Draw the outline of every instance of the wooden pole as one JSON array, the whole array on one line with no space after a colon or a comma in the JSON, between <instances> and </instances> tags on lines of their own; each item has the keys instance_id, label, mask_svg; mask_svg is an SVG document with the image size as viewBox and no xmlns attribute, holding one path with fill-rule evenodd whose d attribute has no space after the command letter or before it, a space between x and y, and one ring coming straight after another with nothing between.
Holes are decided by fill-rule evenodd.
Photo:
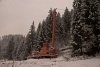
<instances>
[{"instance_id":1,"label":"wooden pole","mask_svg":"<svg viewBox=\"0 0 100 67\"><path fill-rule=\"evenodd\" d=\"M53 16L53 22L52 35L52 48L54 48L54 44L55 36L55 27L56 23L55 25L56 21L56 9L54 9Z\"/></svg>"},{"instance_id":2,"label":"wooden pole","mask_svg":"<svg viewBox=\"0 0 100 67\"><path fill-rule=\"evenodd\" d=\"M12 67L14 67L14 61L13 59Z\"/></svg>"}]
</instances>

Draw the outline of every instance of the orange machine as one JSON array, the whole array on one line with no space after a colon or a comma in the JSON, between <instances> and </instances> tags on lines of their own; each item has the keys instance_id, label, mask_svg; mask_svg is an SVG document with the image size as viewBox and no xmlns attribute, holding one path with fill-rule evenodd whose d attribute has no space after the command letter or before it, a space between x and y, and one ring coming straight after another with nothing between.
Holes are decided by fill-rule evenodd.
<instances>
[{"instance_id":1,"label":"orange machine","mask_svg":"<svg viewBox=\"0 0 100 67\"><path fill-rule=\"evenodd\" d=\"M38 58L45 57L52 58L56 58L58 56L55 54L54 41L55 36L54 32L55 34L55 29L56 17L56 9L54 9L53 16L53 22L52 35L52 46L50 48L48 43L44 43L42 48L41 48L40 52L38 51L34 52L31 54L31 58Z\"/></svg>"}]
</instances>

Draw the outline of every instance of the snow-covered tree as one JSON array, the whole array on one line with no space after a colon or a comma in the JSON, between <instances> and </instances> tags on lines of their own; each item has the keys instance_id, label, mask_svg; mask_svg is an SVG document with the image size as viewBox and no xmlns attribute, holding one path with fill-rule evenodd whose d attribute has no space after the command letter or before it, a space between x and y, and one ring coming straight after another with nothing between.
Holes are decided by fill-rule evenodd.
<instances>
[{"instance_id":1,"label":"snow-covered tree","mask_svg":"<svg viewBox=\"0 0 100 67\"><path fill-rule=\"evenodd\" d=\"M63 32L64 43L65 45L69 45L70 39L70 34L71 22L71 12L68 10L67 6L62 17L62 19L63 23L62 21L63 29L62 33Z\"/></svg>"},{"instance_id":2,"label":"snow-covered tree","mask_svg":"<svg viewBox=\"0 0 100 67\"><path fill-rule=\"evenodd\" d=\"M27 35L26 38L26 43L25 43L27 46L27 50L30 55L31 51L35 50L35 45L36 47L35 43L35 39L36 41L35 36L36 36L35 31L34 20L30 28L30 30Z\"/></svg>"},{"instance_id":3,"label":"snow-covered tree","mask_svg":"<svg viewBox=\"0 0 100 67\"><path fill-rule=\"evenodd\" d=\"M95 53L96 51L94 50L96 50L95 48L96 44L96 40L97 38L95 34L97 32L96 29L97 26L96 25L98 22L98 14L97 16L98 7L96 3L97 3L97 0L89 1L91 0L75 0L74 3L74 12L73 21L72 30L73 40L72 44L74 48L74 53L82 55L83 54L92 55L96 54ZM94 53L93 51L94 51L95 51Z\"/></svg>"},{"instance_id":4,"label":"snow-covered tree","mask_svg":"<svg viewBox=\"0 0 100 67\"><path fill-rule=\"evenodd\" d=\"M8 44L7 49L6 56L8 60L12 60L13 59L12 54L12 53L14 49L14 38L12 37Z\"/></svg>"},{"instance_id":5,"label":"snow-covered tree","mask_svg":"<svg viewBox=\"0 0 100 67\"><path fill-rule=\"evenodd\" d=\"M62 19L59 12L58 14L57 12L56 21L55 26L56 24L55 29L55 46L58 48L65 46L62 44L64 44L63 41L64 43L63 39L64 41L63 34L63 23Z\"/></svg>"}]
</instances>

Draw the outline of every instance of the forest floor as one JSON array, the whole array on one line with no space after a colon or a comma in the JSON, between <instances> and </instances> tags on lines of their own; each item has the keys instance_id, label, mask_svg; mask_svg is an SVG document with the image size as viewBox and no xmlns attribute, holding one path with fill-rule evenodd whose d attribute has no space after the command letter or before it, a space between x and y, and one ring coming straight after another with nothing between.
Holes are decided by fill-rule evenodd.
<instances>
[{"instance_id":1,"label":"forest floor","mask_svg":"<svg viewBox=\"0 0 100 67\"><path fill-rule=\"evenodd\" d=\"M30 59L22 61L13 61L15 62L11 61L6 61L0 60L0 67L100 67L100 56L99 58L97 57L89 59L81 60L79 60L75 61L77 60L71 61L73 60L67 61L62 57L57 57L59 58L51 59ZM12 66L13 64L14 62L14 66Z\"/></svg>"}]
</instances>

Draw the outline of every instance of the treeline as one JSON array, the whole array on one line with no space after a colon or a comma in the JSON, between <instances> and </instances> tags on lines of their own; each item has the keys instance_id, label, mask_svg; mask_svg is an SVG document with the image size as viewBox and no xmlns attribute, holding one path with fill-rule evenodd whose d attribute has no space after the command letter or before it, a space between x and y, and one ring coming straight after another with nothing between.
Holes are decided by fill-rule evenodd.
<instances>
[{"instance_id":1,"label":"treeline","mask_svg":"<svg viewBox=\"0 0 100 67\"><path fill-rule=\"evenodd\" d=\"M0 59L6 59L10 60L15 59L20 59L23 54L20 53L22 53L25 41L25 36L21 35L13 35L9 34L11 35L6 35L2 36L2 39L0 39Z\"/></svg>"},{"instance_id":2,"label":"treeline","mask_svg":"<svg viewBox=\"0 0 100 67\"><path fill-rule=\"evenodd\" d=\"M37 30L35 30L34 20L27 35L26 36L20 35L5 35L1 37L0 42L0 59L16 60L20 60L25 59L30 55L32 51L37 51L37 50L39 51L43 45L43 43L48 42L49 44L49 46L51 46L52 32L52 28L53 16L53 12L52 7L49 11L49 13L45 20L43 20L43 21L39 23ZM56 21L55 36L55 47L58 48L63 47L69 45L70 41L69 43L70 39L70 30L71 24L70 26L72 11L70 11L66 8L63 16L61 17L60 13L58 12L56 17Z\"/></svg>"},{"instance_id":3,"label":"treeline","mask_svg":"<svg viewBox=\"0 0 100 67\"><path fill-rule=\"evenodd\" d=\"M57 12L56 19L55 37L55 46L57 49L62 48L66 46L73 46L71 56L77 56L84 55L95 56L96 53L100 52L100 18L99 20L100 16L100 4L99 0L74 0L73 4L73 8L70 12L66 6L66 8L61 18L61 16L59 12ZM53 15L53 11L52 8L51 8L47 17L41 22L39 24L36 31L35 29L34 20L27 35L26 36L20 35L8 35L2 36L2 38L0 40L0 59L18 60L22 60L26 58L30 55L32 51L39 51L43 45L43 43L48 42L49 44L49 46L51 46L52 30Z\"/></svg>"}]
</instances>

